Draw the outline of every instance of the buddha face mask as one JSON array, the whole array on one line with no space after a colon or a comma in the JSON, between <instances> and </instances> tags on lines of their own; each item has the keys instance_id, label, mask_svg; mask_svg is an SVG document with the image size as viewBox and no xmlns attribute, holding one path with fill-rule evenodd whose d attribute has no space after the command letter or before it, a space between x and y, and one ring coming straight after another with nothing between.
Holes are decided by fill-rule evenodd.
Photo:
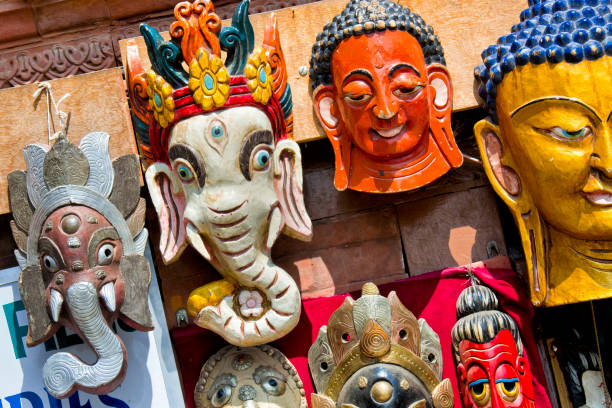
<instances>
[{"instance_id":1,"label":"buddha face mask","mask_svg":"<svg viewBox=\"0 0 612 408\"><path fill-rule=\"evenodd\" d=\"M606 53L606 30L602 22L611 15L608 6L592 7L591 2L576 2L562 7L551 1L530 1L531 7L522 14L522 22L514 27L511 34L502 38L484 53L485 63L475 70L481 85L480 92L492 117L475 125L475 132L487 174L496 191L510 207L519 228L530 272L531 293L534 304L550 306L612 296L612 271L610 267L612 250L612 166L610 122L612 88L607 86L612 60ZM541 25L544 17L551 15L553 25ZM576 14L583 17L576 25L571 22ZM537 30L539 34L527 38L525 33ZM547 44L542 51L535 44Z\"/></svg>"},{"instance_id":2,"label":"buddha face mask","mask_svg":"<svg viewBox=\"0 0 612 408\"><path fill-rule=\"evenodd\" d=\"M441 46L431 27L426 25L421 18L395 3L386 0L369 2L353 0L333 23L327 25L314 46L311 62L311 74L315 107L319 120L332 143L336 157L335 185L340 191L347 188L368 192L389 193L414 189L434 181L450 169L462 165L462 156L455 143L450 125L452 89Z\"/></svg>"},{"instance_id":3,"label":"buddha face mask","mask_svg":"<svg viewBox=\"0 0 612 408\"><path fill-rule=\"evenodd\" d=\"M234 345L249 346L267 343L287 334L298 323L301 306L299 288L289 274L272 263L269 252L281 232L307 241L311 236L312 225L303 203L301 157L298 145L289 138L292 133L291 96L276 21L273 15L266 31L262 47L254 49L253 30L248 18L248 1L243 1L235 12L232 27L222 27L210 1L180 2L175 10L177 21L172 25L173 41L165 42L155 30L147 26L142 29L152 62L152 69L143 73L135 46L128 46L128 72L136 124L150 123L141 136L143 155L148 159L146 179L153 203L159 216L161 234L159 246L165 263L176 261L189 243L226 278L192 290L186 308L196 324L214 331ZM163 51L172 48L190 66L187 73L181 65L170 65ZM228 51L226 61L221 60L221 49Z\"/></svg>"},{"instance_id":4,"label":"buddha face mask","mask_svg":"<svg viewBox=\"0 0 612 408\"><path fill-rule=\"evenodd\" d=\"M242 348L231 346L226 346L207 361L203 368L195 390L195 400L197 408L284 408L288 407L307 408L303 385L296 370L286 357L279 350L265 345L256 347Z\"/></svg>"},{"instance_id":5,"label":"buddha face mask","mask_svg":"<svg viewBox=\"0 0 612 408\"><path fill-rule=\"evenodd\" d=\"M349 297L331 317L327 326L323 326L308 355L310 369L317 392L311 399L313 408L325 407L364 408L379 406L398 408L452 407L454 403L451 385L448 379L442 380L442 353L438 336L422 318L418 320L399 300L394 291L387 298L380 296L376 285L369 283L364 285L361 298L355 301Z\"/></svg>"},{"instance_id":6,"label":"buddha face mask","mask_svg":"<svg viewBox=\"0 0 612 408\"><path fill-rule=\"evenodd\" d=\"M453 343L457 364L457 377L462 396L463 406L471 408L488 407L492 408L513 407L535 408L534 394L531 374L528 362L523 356L523 350L518 327L509 315L498 310L498 300L494 293L487 287L476 285L464 289L457 302L457 314L459 319L452 331Z\"/></svg>"},{"instance_id":7,"label":"buddha face mask","mask_svg":"<svg viewBox=\"0 0 612 408\"><path fill-rule=\"evenodd\" d=\"M108 134L96 132L85 135L77 148L62 135L52 147L38 144L28 146L23 150L28 170L9 173L9 196L14 220L10 223L18 248L16 255L22 270L19 282L20 292L28 317L27 346L34 346L47 340L62 326L68 326L96 351L97 361L91 366L70 353L62 352L52 355L43 366L43 378L46 389L56 398L66 397L76 390L104 394L116 388L122 382L127 366L127 353L121 340L111 329L112 322L119 317L133 328L140 330L152 330L152 324L148 304L149 266L143 255L147 239L147 231L144 227L145 201L139 197L140 186L138 160L135 155L125 155L111 162L108 153Z\"/></svg>"}]
</instances>

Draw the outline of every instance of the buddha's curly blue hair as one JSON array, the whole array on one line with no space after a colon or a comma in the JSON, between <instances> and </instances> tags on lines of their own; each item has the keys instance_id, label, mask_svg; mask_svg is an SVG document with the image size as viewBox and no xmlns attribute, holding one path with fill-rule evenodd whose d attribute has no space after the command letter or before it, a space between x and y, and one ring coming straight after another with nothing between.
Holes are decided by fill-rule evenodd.
<instances>
[{"instance_id":1,"label":"buddha's curly blue hair","mask_svg":"<svg viewBox=\"0 0 612 408\"><path fill-rule=\"evenodd\" d=\"M523 66L530 63L537 65L547 63L555 64L561 62L578 63L584 60L596 60L606 55L612 56L612 0L529 0L529 7L521 13L520 23L513 26L510 34L500 37L496 44L488 47L482 54L483 63L476 67L474 72L478 85L479 96L483 99L485 108L495 123L497 123L496 101L497 85L502 82L504 75L512 71L518 66Z\"/></svg>"}]
</instances>

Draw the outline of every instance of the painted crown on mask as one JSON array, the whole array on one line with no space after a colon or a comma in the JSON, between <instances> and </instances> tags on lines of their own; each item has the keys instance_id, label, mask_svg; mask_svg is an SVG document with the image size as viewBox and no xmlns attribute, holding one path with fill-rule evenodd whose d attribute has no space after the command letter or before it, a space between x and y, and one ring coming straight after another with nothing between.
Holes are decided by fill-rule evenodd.
<instances>
[{"instance_id":1,"label":"painted crown on mask","mask_svg":"<svg viewBox=\"0 0 612 408\"><path fill-rule=\"evenodd\" d=\"M223 26L210 0L194 0L177 3L174 10L176 20L169 28L170 40L165 42L157 30L145 24L140 25L140 29L146 44L152 68L145 73L140 63L136 46L127 45L128 80L135 130L141 141L141 151L147 162L168 162L167 149L171 130L176 123L187 118L217 110L240 106L254 106L266 113L272 125L276 141L292 137L293 123L291 91L287 79L286 67L275 16L272 15L266 27L262 46L255 49L253 28L248 17L249 0L243 0L234 13L231 26ZM226 59L222 60L221 50L226 52ZM184 62L189 69L184 70Z\"/></svg>"},{"instance_id":2,"label":"painted crown on mask","mask_svg":"<svg viewBox=\"0 0 612 408\"><path fill-rule=\"evenodd\" d=\"M584 60L596 60L606 55L612 56L612 0L529 0L529 7L520 14L521 22L513 26L510 34L500 37L496 44L488 47L481 55L484 63L475 68L475 76L479 86L479 96L484 100L483 106L497 123L496 105L497 85L501 83L505 75L511 72L517 67L529 64L559 63L565 61L571 63L578 63Z\"/></svg>"}]
</instances>

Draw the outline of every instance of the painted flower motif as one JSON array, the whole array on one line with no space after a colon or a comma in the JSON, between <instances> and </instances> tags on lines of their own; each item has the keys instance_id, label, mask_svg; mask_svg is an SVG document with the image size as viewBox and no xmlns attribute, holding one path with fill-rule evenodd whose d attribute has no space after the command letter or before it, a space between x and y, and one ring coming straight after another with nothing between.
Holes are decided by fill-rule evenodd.
<instances>
[{"instance_id":1,"label":"painted flower motif","mask_svg":"<svg viewBox=\"0 0 612 408\"><path fill-rule=\"evenodd\" d=\"M193 95L195 102L199 104L204 110L209 110L215 107L222 107L228 99L230 91L229 83L230 77L221 59L217 56L213 54L209 56L204 48L200 48L195 58L191 63L189 67L190 71L190 77L188 85Z\"/></svg>"},{"instance_id":2,"label":"painted flower motif","mask_svg":"<svg viewBox=\"0 0 612 408\"><path fill-rule=\"evenodd\" d=\"M262 305L263 299L260 293L257 291L242 290L239 295L238 299L240 306L240 312L243 316L248 317L256 317L260 316L263 312L263 307Z\"/></svg>"},{"instance_id":3,"label":"painted flower motif","mask_svg":"<svg viewBox=\"0 0 612 408\"><path fill-rule=\"evenodd\" d=\"M174 120L174 112L175 108L174 101L172 97L172 87L160 76L156 74L153 70L149 70L147 74L147 93L149 97L149 104L153 112L156 121L164 128Z\"/></svg>"},{"instance_id":4,"label":"painted flower motif","mask_svg":"<svg viewBox=\"0 0 612 408\"><path fill-rule=\"evenodd\" d=\"M272 86L271 67L269 63L268 58L265 52L262 48L258 48L249 56L245 70L245 75L247 79L247 85L255 101L263 104L267 104L272 94Z\"/></svg>"}]
</instances>

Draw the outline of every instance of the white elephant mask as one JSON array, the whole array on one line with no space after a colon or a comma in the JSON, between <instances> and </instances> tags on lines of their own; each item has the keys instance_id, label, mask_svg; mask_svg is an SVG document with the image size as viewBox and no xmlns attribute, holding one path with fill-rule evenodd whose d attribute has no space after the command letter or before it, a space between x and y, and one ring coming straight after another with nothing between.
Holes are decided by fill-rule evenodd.
<instances>
[{"instance_id":1,"label":"white elephant mask","mask_svg":"<svg viewBox=\"0 0 612 408\"><path fill-rule=\"evenodd\" d=\"M176 261L189 243L222 274L225 279L194 290L188 300L187 309L198 325L212 330L236 346L252 346L266 343L286 335L298 323L301 307L299 288L290 275L271 261L269 251L281 232L306 241L312 236L312 225L303 202L301 157L298 145L291 138L293 129L291 95L274 15L266 29L262 48L253 49L254 37L248 14L249 1L245 0L238 6L230 27L222 27L211 2L196 1L178 3L175 13L177 20L171 27L172 40L165 42L155 30L147 26L141 26L153 68L145 74L142 70L136 45L127 46L127 73L135 127L139 133L143 155L149 162L146 179L153 203L158 213L161 233L159 248L165 263ZM227 51L227 59L222 62L220 49ZM184 72L181 57L190 69Z\"/></svg>"},{"instance_id":2,"label":"white elephant mask","mask_svg":"<svg viewBox=\"0 0 612 408\"><path fill-rule=\"evenodd\" d=\"M140 187L138 159L135 155L122 156L111 162L108 152L108 134L96 132L85 135L77 148L62 135L52 147L36 144L23 148L28 171L14 171L8 175L10 204L14 219L10 224L18 248L15 253L21 268L19 287L28 318L27 346L34 346L47 340L64 324L94 348L98 358L94 365L89 365L70 353L56 353L47 360L43 368L43 381L48 392L57 398L63 398L78 390L104 395L116 388L124 378L127 365L127 353L121 340L111 329L112 322L120 316L132 328L144 331L153 329L148 303L149 266L143 255L148 235L144 227L145 201L139 197Z\"/></svg>"}]
</instances>

